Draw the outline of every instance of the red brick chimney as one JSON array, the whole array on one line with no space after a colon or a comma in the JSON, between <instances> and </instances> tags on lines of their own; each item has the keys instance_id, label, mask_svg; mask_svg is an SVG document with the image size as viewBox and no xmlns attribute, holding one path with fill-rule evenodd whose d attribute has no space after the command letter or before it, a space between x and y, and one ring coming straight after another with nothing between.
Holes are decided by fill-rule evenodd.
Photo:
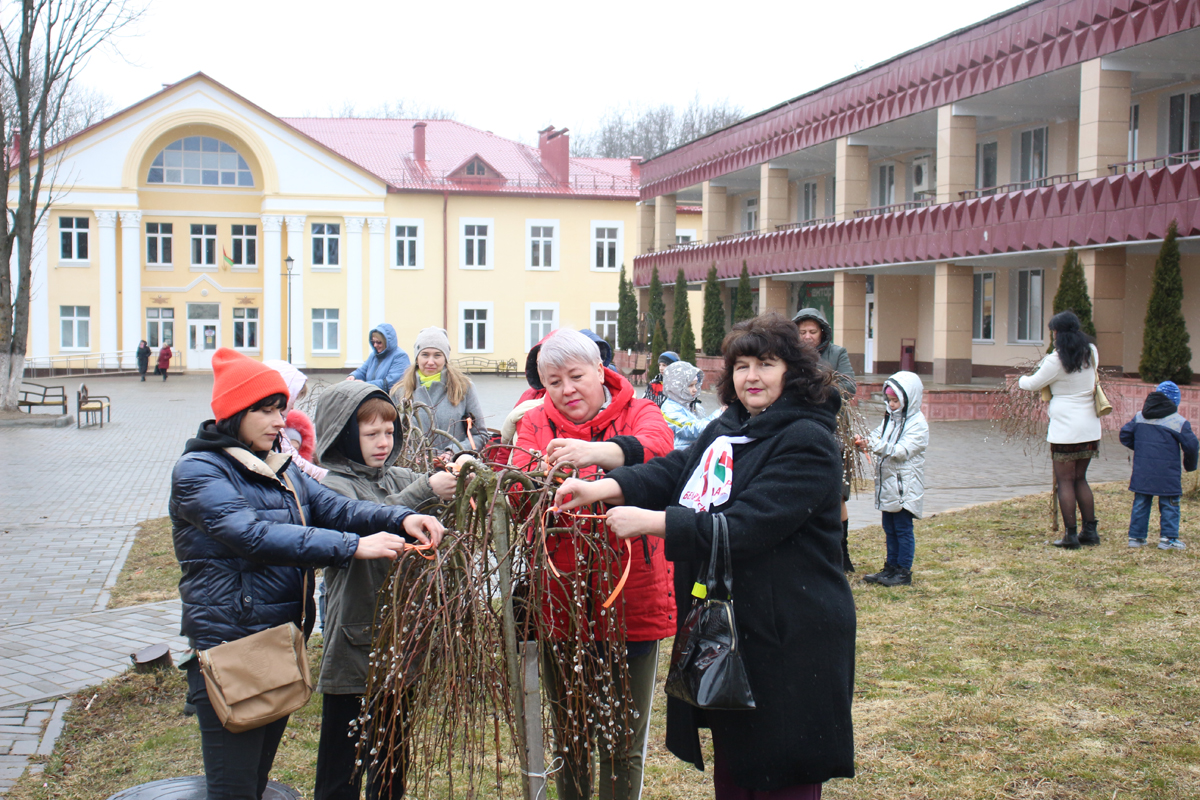
<instances>
[{"instance_id":1,"label":"red brick chimney","mask_svg":"<svg viewBox=\"0 0 1200 800\"><path fill-rule=\"evenodd\" d=\"M634 156L630 158L631 174L631 178L635 184L640 184L640 170L643 157L639 156Z\"/></svg>"},{"instance_id":2,"label":"red brick chimney","mask_svg":"<svg viewBox=\"0 0 1200 800\"><path fill-rule=\"evenodd\" d=\"M426 130L427 124L424 122L418 122L413 125L413 147L414 159L418 162L423 164L426 160Z\"/></svg>"},{"instance_id":3,"label":"red brick chimney","mask_svg":"<svg viewBox=\"0 0 1200 800\"><path fill-rule=\"evenodd\" d=\"M563 184L569 183L570 173L569 137L567 128L556 131L552 125L539 133L539 146L540 160L543 167L556 182Z\"/></svg>"}]
</instances>

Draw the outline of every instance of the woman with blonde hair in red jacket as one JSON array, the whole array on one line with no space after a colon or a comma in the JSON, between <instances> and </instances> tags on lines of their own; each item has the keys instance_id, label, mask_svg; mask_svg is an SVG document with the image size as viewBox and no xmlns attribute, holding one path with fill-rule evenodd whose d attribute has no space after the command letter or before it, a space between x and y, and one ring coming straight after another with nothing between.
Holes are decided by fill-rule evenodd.
<instances>
[{"instance_id":1,"label":"woman with blonde hair in red jacket","mask_svg":"<svg viewBox=\"0 0 1200 800\"><path fill-rule=\"evenodd\" d=\"M644 538L633 544L627 581L611 609L602 610L609 589L620 576L600 574L607 567L578 564L574 540L566 535L547 538L549 558L563 575L589 570L583 599L566 597L563 585L543 576L533 576L549 583L542 611L550 627L549 641L542 641L543 685L553 707L561 709L563 657L558 642L571 636L570 605L591 611L586 636L623 638L626 646L630 694L636 714L620 714L630 729L599 747L599 798L640 798L659 641L676 633L670 570L661 542ZM546 391L545 403L527 412L519 424L512 464L526 469L534 465L526 450L542 454L550 465L573 464L585 479L626 464L638 464L672 452L675 438L654 402L635 398L632 385L622 376L603 366L598 345L582 333L562 328L543 341L536 367ZM591 765L570 757L570 747L559 744L564 763L556 778L559 798L591 798ZM610 549L623 557L612 559L613 569L622 569L626 559L616 537L599 522L592 532L606 537ZM608 696L622 697L617 670L609 669L604 673L614 685L600 690ZM607 625L620 626L615 634Z\"/></svg>"}]
</instances>

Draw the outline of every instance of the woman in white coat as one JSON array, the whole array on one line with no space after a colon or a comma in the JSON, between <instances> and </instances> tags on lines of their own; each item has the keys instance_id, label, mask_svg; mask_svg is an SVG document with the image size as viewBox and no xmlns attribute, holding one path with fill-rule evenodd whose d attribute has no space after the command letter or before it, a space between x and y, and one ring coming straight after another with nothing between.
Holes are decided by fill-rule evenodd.
<instances>
[{"instance_id":1,"label":"woman in white coat","mask_svg":"<svg viewBox=\"0 0 1200 800\"><path fill-rule=\"evenodd\" d=\"M1065 534L1054 546L1070 549L1100 544L1095 515L1093 494L1086 477L1090 460L1098 455L1101 424L1095 410L1094 394L1097 378L1098 353L1090 337L1082 331L1079 320L1072 311L1064 311L1051 318L1048 324L1055 350L1044 357L1035 373L1018 379L1019 388L1036 392L1048 386L1052 395L1048 407L1049 425L1048 438ZM1082 520L1083 534L1077 534L1076 505Z\"/></svg>"}]
</instances>

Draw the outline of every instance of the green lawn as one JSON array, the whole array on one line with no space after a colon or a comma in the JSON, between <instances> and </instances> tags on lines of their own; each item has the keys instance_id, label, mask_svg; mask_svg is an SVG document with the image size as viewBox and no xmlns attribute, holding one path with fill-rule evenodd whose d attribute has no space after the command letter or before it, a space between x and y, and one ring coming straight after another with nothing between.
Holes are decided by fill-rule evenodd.
<instances>
[{"instance_id":1,"label":"green lawn","mask_svg":"<svg viewBox=\"0 0 1200 800\"><path fill-rule=\"evenodd\" d=\"M1184 501L1182 535L1195 549L1179 552L1125 548L1130 494L1111 484L1097 490L1102 547L1070 552L1048 547L1047 495L940 515L918 523L914 587L886 589L853 581L859 616L856 705L857 779L827 784L824 797L897 799L1052 798L1056 800L1132 798L1175 800L1200 797L1200 611L1196 607L1196 570L1200 547L1200 501ZM24 777L8 797L95 800L138 782L200 771L198 734L194 722L182 716L183 677L175 671L163 679L129 674L76 697L66 731L42 775ZM657 693L644 798L711 798L711 778L675 760L663 747L662 692ZM310 794L319 720L318 698L291 722L273 776ZM861 569L882 566L884 537L877 525L851 534L851 549ZM132 554L126 571L140 569Z\"/></svg>"}]
</instances>

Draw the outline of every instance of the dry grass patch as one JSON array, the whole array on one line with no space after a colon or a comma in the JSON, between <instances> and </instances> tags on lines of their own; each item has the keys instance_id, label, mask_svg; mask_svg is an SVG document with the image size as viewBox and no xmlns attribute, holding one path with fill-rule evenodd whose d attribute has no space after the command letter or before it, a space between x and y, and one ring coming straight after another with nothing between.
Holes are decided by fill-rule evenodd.
<instances>
[{"instance_id":1,"label":"dry grass patch","mask_svg":"<svg viewBox=\"0 0 1200 800\"><path fill-rule=\"evenodd\" d=\"M1129 550L1125 544L1131 495L1112 484L1097 491L1102 546L1073 552L1049 548L1046 494L942 515L918 522L914 587L889 589L853 582L859 613L856 724L858 778L826 785L827 799L884 798L891 800L969 800L998 798L1175 800L1200 796L1200 622L1195 601L1198 551ZM200 771L199 737L194 721L182 716L183 675L173 672L158 683L153 677L127 675L101 686L89 712L83 709L93 692L81 693L69 715L67 730L43 776L25 776L9 796L15 800L96 800L139 782ZM661 690L671 643L664 641L643 796L649 800L696 800L712 797L711 776L678 761L663 748L665 700ZM317 698L291 721L272 777L311 793L321 706ZM883 565L883 531L875 527L851 533L851 548L861 568ZM1182 537L1200 549L1200 501L1184 500Z\"/></svg>"},{"instance_id":2,"label":"dry grass patch","mask_svg":"<svg viewBox=\"0 0 1200 800\"><path fill-rule=\"evenodd\" d=\"M110 595L109 608L118 608L178 598L178 583L181 573L174 551L172 537L172 526L168 516L142 522L139 526L129 553Z\"/></svg>"}]
</instances>

